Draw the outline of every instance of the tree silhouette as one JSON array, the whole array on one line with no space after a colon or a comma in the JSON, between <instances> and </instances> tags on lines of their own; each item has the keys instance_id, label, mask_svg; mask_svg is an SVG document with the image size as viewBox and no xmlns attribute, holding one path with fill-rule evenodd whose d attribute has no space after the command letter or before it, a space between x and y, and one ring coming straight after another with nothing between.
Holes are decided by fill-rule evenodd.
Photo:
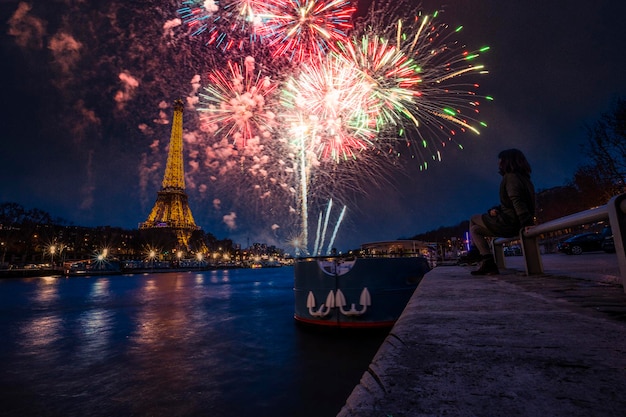
<instances>
[{"instance_id":1,"label":"tree silhouette","mask_svg":"<svg viewBox=\"0 0 626 417\"><path fill-rule=\"evenodd\" d=\"M620 98L615 103L612 110L603 114L600 118L592 127L588 128L588 141L584 147L591 161L591 165L582 167L577 172L580 178L592 179L596 180L597 192L604 193L603 204L614 195L624 192L626 175L626 99Z\"/></svg>"}]
</instances>

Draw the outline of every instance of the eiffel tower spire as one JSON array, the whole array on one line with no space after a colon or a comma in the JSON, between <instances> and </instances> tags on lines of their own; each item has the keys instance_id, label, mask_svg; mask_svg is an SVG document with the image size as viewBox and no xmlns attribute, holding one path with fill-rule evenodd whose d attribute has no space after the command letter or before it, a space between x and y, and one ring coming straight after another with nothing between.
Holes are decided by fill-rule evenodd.
<instances>
[{"instance_id":1,"label":"eiffel tower spire","mask_svg":"<svg viewBox=\"0 0 626 417\"><path fill-rule=\"evenodd\" d=\"M139 224L139 229L158 229L172 231L176 237L179 246L189 249L189 239L192 233L199 228L195 223L191 210L188 204L188 197L185 191L185 186L183 162L183 103L179 98L174 103L174 111L167 162L161 189L157 194L157 199L146 221Z\"/></svg>"},{"instance_id":2,"label":"eiffel tower spire","mask_svg":"<svg viewBox=\"0 0 626 417\"><path fill-rule=\"evenodd\" d=\"M165 173L162 183L162 189L174 189L185 190L185 185L183 163L183 154L182 156L183 144L182 136L183 128L183 103L181 99L174 101L174 111L169 149Z\"/></svg>"}]
</instances>

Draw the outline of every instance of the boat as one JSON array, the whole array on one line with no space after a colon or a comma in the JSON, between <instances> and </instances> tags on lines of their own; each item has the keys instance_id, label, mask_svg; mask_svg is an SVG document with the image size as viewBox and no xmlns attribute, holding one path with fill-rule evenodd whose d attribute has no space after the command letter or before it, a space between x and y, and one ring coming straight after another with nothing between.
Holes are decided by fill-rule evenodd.
<instances>
[{"instance_id":1,"label":"boat","mask_svg":"<svg viewBox=\"0 0 626 417\"><path fill-rule=\"evenodd\" d=\"M424 275L435 266L436 258L434 249L425 242L410 240L364 243L357 255L343 256L339 255L302 257L296 260L294 266L294 289L295 307L294 318L298 323L320 326L340 328L372 328L391 327L399 317Z\"/></svg>"},{"instance_id":2,"label":"boat","mask_svg":"<svg viewBox=\"0 0 626 417\"><path fill-rule=\"evenodd\" d=\"M110 261L86 259L86 260L73 261L64 263L63 270L63 274L68 277L83 276L117 275L122 274L120 261L114 260Z\"/></svg>"}]
</instances>

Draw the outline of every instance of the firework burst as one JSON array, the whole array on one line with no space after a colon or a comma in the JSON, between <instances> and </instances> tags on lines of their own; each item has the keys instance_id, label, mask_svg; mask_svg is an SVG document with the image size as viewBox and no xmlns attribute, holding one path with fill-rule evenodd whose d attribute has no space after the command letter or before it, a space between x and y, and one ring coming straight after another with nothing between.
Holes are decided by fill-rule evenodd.
<instances>
[{"instance_id":1,"label":"firework burst","mask_svg":"<svg viewBox=\"0 0 626 417\"><path fill-rule=\"evenodd\" d=\"M415 96L419 94L416 88L421 81L415 61L411 59L397 46L390 45L388 41L380 37L363 35L360 40L355 38L351 42L339 45L341 52L339 56L354 65L354 69L360 72L369 85L370 98L367 102L371 108L370 113L375 112L377 126L382 127L388 124L396 125L404 118L414 119L409 109L415 101Z\"/></svg>"},{"instance_id":2,"label":"firework burst","mask_svg":"<svg viewBox=\"0 0 626 417\"><path fill-rule=\"evenodd\" d=\"M370 115L376 110L376 125L379 132L377 144L381 150L384 144L398 152L408 150L422 161L422 167L427 168L429 159L441 160L441 150L460 133L471 132L479 135L479 127L487 125L479 120L480 102L476 90L480 85L466 82L464 76L474 73L485 73L484 66L473 64L480 53L490 49L485 47L473 52L468 52L456 41L449 40L462 29L451 30L446 24L436 24L437 12L432 15L421 14L405 23L401 18L381 31L379 26L364 25L361 36L352 38L351 42L339 44L339 56L351 63L370 83Z\"/></svg>"},{"instance_id":3,"label":"firework burst","mask_svg":"<svg viewBox=\"0 0 626 417\"><path fill-rule=\"evenodd\" d=\"M417 149L422 148L434 160L441 161L441 151L450 141L461 147L456 138L461 133L480 133L480 127L485 127L486 123L480 120L480 98L477 94L479 85L465 76L472 74L486 74L484 66L475 63L481 52L487 51L490 47L484 47L476 51L469 51L456 40L452 39L463 27L452 29L446 24L437 22L438 13L431 15L420 15L404 28L401 20L397 22L396 42L408 56L414 58L420 81L416 86L415 102L410 108L411 120L418 122L412 130L417 136ZM424 158L424 166L427 167L427 158ZM492 98L484 97L487 101Z\"/></svg>"},{"instance_id":4,"label":"firework burst","mask_svg":"<svg viewBox=\"0 0 626 417\"><path fill-rule=\"evenodd\" d=\"M260 24L260 19L257 13L258 7L262 2L258 0L184 0L177 11L182 20L190 29L192 36L207 35L206 45L211 45L223 51L235 49L244 49L246 42L254 44L259 39L254 28Z\"/></svg>"},{"instance_id":5,"label":"firework burst","mask_svg":"<svg viewBox=\"0 0 626 417\"><path fill-rule=\"evenodd\" d=\"M225 70L212 70L208 76L208 84L199 95L198 111L203 132L209 133L204 153L199 144L196 156L211 173L211 181L218 191L231 195L231 202L243 201L253 214L282 219L278 229L294 238L294 245L307 253L309 214L320 224L320 212L326 208L324 227L316 234L323 237L331 201L342 206L341 222L350 199L368 191L372 185L387 186L393 170L417 160L421 169L427 169L430 162L442 160L442 150L451 143L461 147L459 136L464 133L478 134L481 127L480 104L486 97L479 97L473 76L486 72L476 60L487 47L471 52L455 39L460 30L438 22L438 13L405 17L402 1L391 1L382 10L373 5L370 16L352 23L354 10L349 1L285 0L251 1L222 3L245 12L229 17L240 26L231 26L227 36L246 27L262 39L254 54L258 57L272 55L272 65L264 68L264 75L256 71L253 58L247 58L241 66L229 60ZM186 22L214 35L223 29L208 24L225 10L216 9L217 2L188 1L182 3L197 15ZM229 59L242 52L233 47L225 47ZM316 252L324 243L315 242Z\"/></svg>"},{"instance_id":6,"label":"firework burst","mask_svg":"<svg viewBox=\"0 0 626 417\"><path fill-rule=\"evenodd\" d=\"M276 88L276 84L267 76L262 76L260 71L255 73L255 62L253 57L246 57L243 66L231 62L227 64L228 69L226 73L216 70L208 75L209 83L199 95L200 103L197 109L200 113L200 118L202 129L214 135L231 138L235 145L245 146L247 141L257 135L268 139L275 124L275 115L266 104L267 100Z\"/></svg>"},{"instance_id":7,"label":"firework burst","mask_svg":"<svg viewBox=\"0 0 626 417\"><path fill-rule=\"evenodd\" d=\"M355 159L359 153L371 147L376 136L376 130L372 129L372 120L367 103L369 96L370 85L349 62L337 58L331 55L323 61L312 61L307 65L302 67L298 76L289 78L283 88L281 99L283 105L287 110L283 115L284 123L300 133L293 135L298 142L293 144L298 148L302 148L315 155L317 159L339 161L349 159Z\"/></svg>"},{"instance_id":8,"label":"firework burst","mask_svg":"<svg viewBox=\"0 0 626 417\"><path fill-rule=\"evenodd\" d=\"M264 23L257 29L273 51L273 56L289 56L298 61L306 60L315 55L320 56L335 48L335 42L347 39L348 34L352 27L352 16L357 9L346 0L334 0L330 1L314 0L269 0L264 3L263 9L258 13Z\"/></svg>"},{"instance_id":9,"label":"firework burst","mask_svg":"<svg viewBox=\"0 0 626 417\"><path fill-rule=\"evenodd\" d=\"M433 16L425 15L415 19L408 32L402 32L402 24L399 20L397 31L397 41L405 50L408 55L414 57L418 65L416 69L421 77L419 88L417 112L423 115L428 114L455 124L457 128L448 129L448 134L455 135L457 130L479 133L478 126L485 123L478 121L479 105L476 92L479 85L475 83L466 81L463 76L472 73L486 73L483 65L475 64L476 59L490 47L484 47L474 51L469 51L456 40L449 41L452 36L462 30L462 26L453 30L446 24L436 24L437 12Z\"/></svg>"}]
</instances>

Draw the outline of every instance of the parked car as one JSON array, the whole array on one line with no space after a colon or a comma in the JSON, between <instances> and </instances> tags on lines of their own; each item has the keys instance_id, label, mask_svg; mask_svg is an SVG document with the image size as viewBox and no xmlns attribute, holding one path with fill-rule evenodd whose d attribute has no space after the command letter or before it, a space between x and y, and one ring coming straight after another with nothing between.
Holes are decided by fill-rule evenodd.
<instances>
[{"instance_id":1,"label":"parked car","mask_svg":"<svg viewBox=\"0 0 626 417\"><path fill-rule=\"evenodd\" d=\"M522 254L522 250L520 246L515 245L513 246L504 246L503 251L505 256L521 256Z\"/></svg>"},{"instance_id":2,"label":"parked car","mask_svg":"<svg viewBox=\"0 0 626 417\"><path fill-rule=\"evenodd\" d=\"M569 238L563 241L558 244L558 250L562 253L578 255L584 252L601 251L604 238L600 233L582 233Z\"/></svg>"},{"instance_id":3,"label":"parked car","mask_svg":"<svg viewBox=\"0 0 626 417\"><path fill-rule=\"evenodd\" d=\"M615 252L615 248L613 234L611 229L610 226L606 226L602 233L603 239L601 245L602 250L603 250L608 253L612 253Z\"/></svg>"}]
</instances>

